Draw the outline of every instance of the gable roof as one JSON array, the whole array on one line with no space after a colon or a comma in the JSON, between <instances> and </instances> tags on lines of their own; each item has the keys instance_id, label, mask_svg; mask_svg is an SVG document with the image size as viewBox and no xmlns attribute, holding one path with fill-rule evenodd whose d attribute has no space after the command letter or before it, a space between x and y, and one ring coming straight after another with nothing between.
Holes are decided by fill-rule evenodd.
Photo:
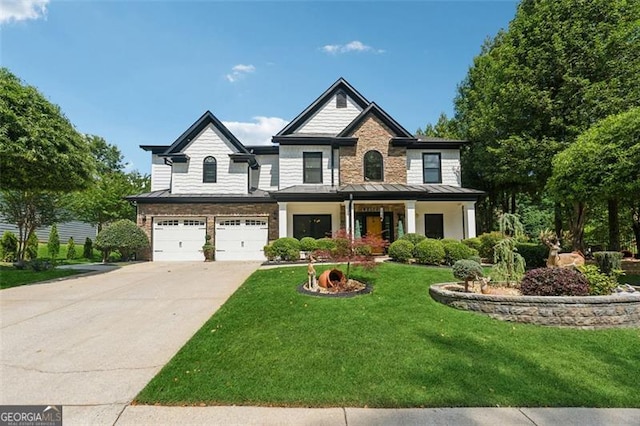
<instances>
[{"instance_id":1,"label":"gable roof","mask_svg":"<svg viewBox=\"0 0 640 426\"><path fill-rule=\"evenodd\" d=\"M207 110L203 115L186 130L183 134L179 136L165 152L165 155L180 153L189 143L195 137L210 124L220 131L225 138L237 149L239 153L244 153L248 154L249 152L246 148L211 112Z\"/></svg>"},{"instance_id":2,"label":"gable roof","mask_svg":"<svg viewBox=\"0 0 640 426\"><path fill-rule=\"evenodd\" d=\"M364 109L369 105L369 101L365 98L343 78L341 77L330 87L323 93L310 105L279 132L276 136L283 136L293 133L297 130L311 117L319 110L337 93L341 91L345 93L350 98L359 106Z\"/></svg>"},{"instance_id":3,"label":"gable roof","mask_svg":"<svg viewBox=\"0 0 640 426\"><path fill-rule=\"evenodd\" d=\"M350 124L337 135L337 137L342 137L351 136L354 131L361 125L368 115L373 115L379 119L396 134L396 136L401 137L415 139L413 135L409 132L374 102L371 102L368 107L363 110Z\"/></svg>"}]
</instances>

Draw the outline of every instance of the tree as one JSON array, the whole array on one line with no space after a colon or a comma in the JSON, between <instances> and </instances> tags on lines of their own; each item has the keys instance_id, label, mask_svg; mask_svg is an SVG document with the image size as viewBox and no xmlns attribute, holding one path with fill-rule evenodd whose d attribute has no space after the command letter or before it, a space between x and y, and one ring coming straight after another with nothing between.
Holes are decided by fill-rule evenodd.
<instances>
[{"instance_id":1,"label":"tree","mask_svg":"<svg viewBox=\"0 0 640 426\"><path fill-rule=\"evenodd\" d=\"M60 242L59 235L57 229L57 225L54 223L51 228L49 235L47 246L49 256L53 262L55 262L60 251Z\"/></svg>"},{"instance_id":2,"label":"tree","mask_svg":"<svg viewBox=\"0 0 640 426\"><path fill-rule=\"evenodd\" d=\"M70 237L67 243L67 253L66 258L69 259L75 259L76 257L76 252L75 243L73 237Z\"/></svg>"},{"instance_id":3,"label":"tree","mask_svg":"<svg viewBox=\"0 0 640 426\"><path fill-rule=\"evenodd\" d=\"M100 232L98 234L96 238L95 245L98 249L103 251L103 263L107 260L109 253L114 250L118 250L121 254L124 261L129 260L132 253L138 250L149 246L149 241L147 236L142 229L138 227L135 223L129 220L124 219L112 223Z\"/></svg>"},{"instance_id":4,"label":"tree","mask_svg":"<svg viewBox=\"0 0 640 426\"><path fill-rule=\"evenodd\" d=\"M35 232L31 232L28 237L26 242L24 258L26 260L33 260L37 259L38 255L39 247L39 241L37 236Z\"/></svg>"},{"instance_id":5,"label":"tree","mask_svg":"<svg viewBox=\"0 0 640 426\"><path fill-rule=\"evenodd\" d=\"M424 130L418 129L416 133L419 136L425 136L449 139L460 139L459 133L458 124L455 118L448 118L444 112L440 114L440 115L435 125L429 124L426 125Z\"/></svg>"},{"instance_id":6,"label":"tree","mask_svg":"<svg viewBox=\"0 0 640 426\"><path fill-rule=\"evenodd\" d=\"M4 190L33 191L68 191L81 189L87 186L92 177L93 167L88 145L63 114L58 106L51 103L34 87L25 85L6 68L0 68L0 171L0 187Z\"/></svg>"}]
</instances>

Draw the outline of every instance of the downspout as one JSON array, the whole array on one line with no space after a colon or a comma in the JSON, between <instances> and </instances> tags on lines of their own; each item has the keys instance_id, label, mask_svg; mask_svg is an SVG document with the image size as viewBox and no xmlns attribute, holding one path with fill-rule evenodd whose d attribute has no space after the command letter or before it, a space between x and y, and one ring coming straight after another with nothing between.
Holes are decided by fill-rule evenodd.
<instances>
[{"instance_id":1,"label":"downspout","mask_svg":"<svg viewBox=\"0 0 640 426\"><path fill-rule=\"evenodd\" d=\"M335 151L333 145L331 147L331 185L332 187L335 186L334 178L335 168L335 157L334 159Z\"/></svg>"},{"instance_id":2,"label":"downspout","mask_svg":"<svg viewBox=\"0 0 640 426\"><path fill-rule=\"evenodd\" d=\"M462 214L462 225L463 235L463 239L466 239L467 237L465 222L466 218L465 217L465 206L463 205L461 206Z\"/></svg>"}]
</instances>

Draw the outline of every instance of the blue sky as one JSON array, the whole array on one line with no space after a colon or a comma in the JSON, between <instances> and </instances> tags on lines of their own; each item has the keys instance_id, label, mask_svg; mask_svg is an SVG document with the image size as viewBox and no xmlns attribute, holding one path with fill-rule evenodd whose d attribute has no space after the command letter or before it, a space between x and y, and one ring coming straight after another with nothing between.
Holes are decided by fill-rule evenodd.
<instances>
[{"instance_id":1,"label":"blue sky","mask_svg":"<svg viewBox=\"0 0 640 426\"><path fill-rule=\"evenodd\" d=\"M344 77L364 96L384 109L410 131L435 122L442 111L451 116L457 85L461 82L484 40L507 27L517 8L516 1L414 1L410 2L258 1L112 1L0 0L0 63L29 84L37 87L51 102L58 104L80 132L99 135L120 148L131 168L149 174L151 156L138 147L142 144L170 144L208 109L246 144L264 143L340 77Z\"/></svg>"}]
</instances>

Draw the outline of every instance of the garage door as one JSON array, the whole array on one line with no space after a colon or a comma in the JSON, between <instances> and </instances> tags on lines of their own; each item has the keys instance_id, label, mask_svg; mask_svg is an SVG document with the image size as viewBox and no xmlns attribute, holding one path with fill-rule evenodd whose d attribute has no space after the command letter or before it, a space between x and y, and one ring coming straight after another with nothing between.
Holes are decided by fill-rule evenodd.
<instances>
[{"instance_id":1,"label":"garage door","mask_svg":"<svg viewBox=\"0 0 640 426\"><path fill-rule=\"evenodd\" d=\"M204 256L202 252L202 247L205 243L206 227L206 220L203 218L154 218L153 235L153 260L158 261L200 261L204 260Z\"/></svg>"},{"instance_id":2,"label":"garage door","mask_svg":"<svg viewBox=\"0 0 640 426\"><path fill-rule=\"evenodd\" d=\"M245 217L239 218L236 217L232 218L217 218L215 234L216 260L265 260L263 249L268 241L268 225L267 218L253 217Z\"/></svg>"}]
</instances>

